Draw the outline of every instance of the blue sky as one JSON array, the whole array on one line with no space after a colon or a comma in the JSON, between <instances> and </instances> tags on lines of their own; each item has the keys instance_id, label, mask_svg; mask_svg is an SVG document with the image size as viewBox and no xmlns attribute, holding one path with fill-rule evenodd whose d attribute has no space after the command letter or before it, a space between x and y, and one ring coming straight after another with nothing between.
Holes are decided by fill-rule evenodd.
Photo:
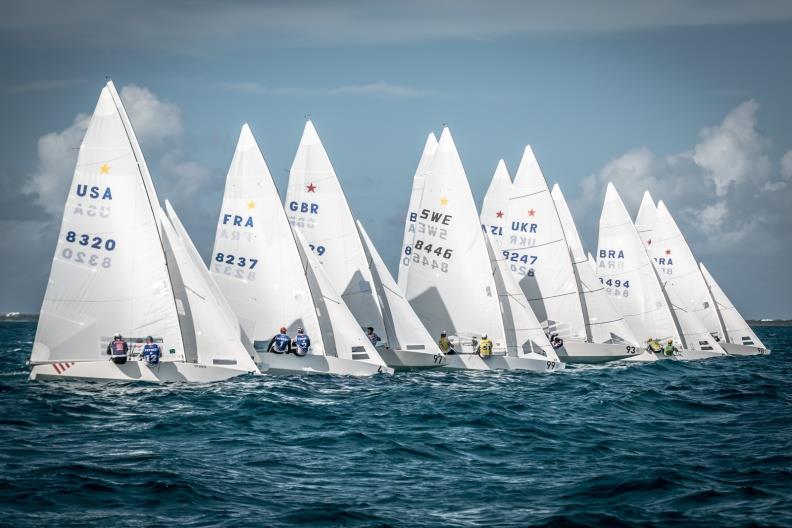
<instances>
[{"instance_id":1,"label":"blue sky","mask_svg":"<svg viewBox=\"0 0 792 528\"><path fill-rule=\"evenodd\" d=\"M598 2L332 2L139 2L9 2L0 23L0 109L0 219L2 260L0 278L0 311L38 311L83 127L107 74L120 87L161 197L171 199L201 251L209 254L224 181L241 124L249 122L282 192L307 114L314 121L351 203L388 264L394 270L411 181L426 134L449 123L479 204L499 158L504 158L513 176L525 143L531 143L549 181L561 184L587 246L596 246L596 225L606 182L612 179L634 213L644 188L666 200L696 252L747 317L792 317L792 283L787 272L792 253L792 129L792 4L785 2L637 2L613 0Z\"/></svg>"}]
</instances>

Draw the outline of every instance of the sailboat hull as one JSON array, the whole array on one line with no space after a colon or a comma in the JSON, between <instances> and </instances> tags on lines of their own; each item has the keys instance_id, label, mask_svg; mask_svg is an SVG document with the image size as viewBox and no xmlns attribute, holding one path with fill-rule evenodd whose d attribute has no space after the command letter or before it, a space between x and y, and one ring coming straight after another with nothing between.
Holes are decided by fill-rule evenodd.
<instances>
[{"instance_id":1,"label":"sailboat hull","mask_svg":"<svg viewBox=\"0 0 792 528\"><path fill-rule=\"evenodd\" d=\"M598 364L635 357L641 354L641 350L639 347L627 344L614 344L596 343L565 341L563 347L556 350L560 360L568 363L589 364Z\"/></svg>"},{"instance_id":2,"label":"sailboat hull","mask_svg":"<svg viewBox=\"0 0 792 528\"><path fill-rule=\"evenodd\" d=\"M545 357L538 354L530 354L522 357L504 356L495 355L485 359L476 354L454 354L445 356L446 362L441 369L456 370L524 370L542 372L548 372L565 369L565 364L560 361L549 360Z\"/></svg>"},{"instance_id":3,"label":"sailboat hull","mask_svg":"<svg viewBox=\"0 0 792 528\"><path fill-rule=\"evenodd\" d=\"M430 352L384 348L378 350L383 360L388 366L398 370L421 370L437 368L442 366L446 363L444 355L440 353L436 354L428 353Z\"/></svg>"},{"instance_id":4,"label":"sailboat hull","mask_svg":"<svg viewBox=\"0 0 792 528\"><path fill-rule=\"evenodd\" d=\"M123 382L136 381L159 383L166 382L187 382L206 383L220 381L247 374L249 372L223 367L202 365L193 363L177 362L162 362L158 365L152 367L138 361L130 361L120 366L108 360L106 361L74 362L53 363L34 365L31 370L30 380L51 379L75 379L99 381L119 381Z\"/></svg>"},{"instance_id":5,"label":"sailboat hull","mask_svg":"<svg viewBox=\"0 0 792 528\"><path fill-rule=\"evenodd\" d=\"M742 356L755 355L769 355L771 350L760 347L749 346L721 341L718 344L730 355Z\"/></svg>"},{"instance_id":6,"label":"sailboat hull","mask_svg":"<svg viewBox=\"0 0 792 528\"><path fill-rule=\"evenodd\" d=\"M287 375L326 374L356 376L370 376L378 374L393 374L394 370L390 367L368 362L321 355L314 355L298 356L291 354L261 353L259 367L264 374Z\"/></svg>"}]
</instances>

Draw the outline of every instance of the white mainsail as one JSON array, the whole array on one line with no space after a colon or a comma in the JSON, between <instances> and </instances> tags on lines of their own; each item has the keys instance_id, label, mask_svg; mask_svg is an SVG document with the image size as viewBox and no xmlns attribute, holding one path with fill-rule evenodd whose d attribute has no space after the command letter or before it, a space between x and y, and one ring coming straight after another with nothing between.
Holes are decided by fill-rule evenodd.
<instances>
[{"instance_id":1,"label":"white mainsail","mask_svg":"<svg viewBox=\"0 0 792 528\"><path fill-rule=\"evenodd\" d=\"M406 286L406 296L431 335L439 336L442 331L468 342L470 338L487 334L493 341L496 349L505 350L505 334L491 267L474 200L460 159L449 130L445 128L442 132L437 149L425 178L423 193L417 207L417 216L411 254L412 260Z\"/></svg>"},{"instance_id":2,"label":"white mainsail","mask_svg":"<svg viewBox=\"0 0 792 528\"><path fill-rule=\"evenodd\" d=\"M596 273L592 271L588 256L584 249L570 210L559 186L555 184L551 192L568 245L573 268L580 290L588 334L593 343L632 343L637 344L637 339L621 315L612 303Z\"/></svg>"},{"instance_id":3,"label":"white mainsail","mask_svg":"<svg viewBox=\"0 0 792 528\"><path fill-rule=\"evenodd\" d=\"M726 340L730 343L751 347L761 348L765 348L765 346L753 331L706 268L701 262L700 269L716 303L716 307L722 319L726 334Z\"/></svg>"},{"instance_id":4,"label":"white mainsail","mask_svg":"<svg viewBox=\"0 0 792 528\"><path fill-rule=\"evenodd\" d=\"M650 246L652 257L661 282L679 321L682 332L685 336L688 348L701 348L707 350L711 347L716 350L720 348L711 336L705 337L699 334L699 322L711 334L718 334L722 332L713 300L696 261L682 234L662 199L657 206L657 213ZM692 331L685 328L686 324L694 327Z\"/></svg>"},{"instance_id":5,"label":"white mainsail","mask_svg":"<svg viewBox=\"0 0 792 528\"><path fill-rule=\"evenodd\" d=\"M322 264L335 291L339 292L361 327L371 326L378 330L383 328L382 314L378 305L365 255L349 205L328 156L312 123L308 120L290 171L288 188L285 203L290 223L299 230L318 260Z\"/></svg>"},{"instance_id":6,"label":"white mainsail","mask_svg":"<svg viewBox=\"0 0 792 528\"><path fill-rule=\"evenodd\" d=\"M643 195L640 207L635 220L635 227L644 246L650 252L651 241L657 213L656 205L649 192L645 191Z\"/></svg>"},{"instance_id":7,"label":"white mainsail","mask_svg":"<svg viewBox=\"0 0 792 528\"><path fill-rule=\"evenodd\" d=\"M309 285L302 267L295 239L267 165L249 127L246 123L242 128L237 146L228 172L210 266L212 274L239 319L245 333L254 341L266 343L283 325L292 336L300 326L311 337L313 354L325 354L325 348Z\"/></svg>"},{"instance_id":8,"label":"white mainsail","mask_svg":"<svg viewBox=\"0 0 792 528\"><path fill-rule=\"evenodd\" d=\"M608 183L603 208L599 222L599 241L597 267L598 274L605 287L606 292L640 342L645 343L650 337L664 342L668 339L673 339L680 348L684 346L670 307L667 302L651 260L624 204L612 183Z\"/></svg>"},{"instance_id":9,"label":"white mainsail","mask_svg":"<svg viewBox=\"0 0 792 528\"><path fill-rule=\"evenodd\" d=\"M31 356L31 364L61 361L73 362L107 360L105 348L115 332L120 332L131 342L149 335L162 342L163 361L185 361L185 353L175 300L155 214L158 202L144 159L119 97L111 81L102 91L80 148L77 164L68 197Z\"/></svg>"},{"instance_id":10,"label":"white mainsail","mask_svg":"<svg viewBox=\"0 0 792 528\"><path fill-rule=\"evenodd\" d=\"M414 235L415 223L417 220L417 206L419 202L423 191L425 175L437 147L437 140L434 133L430 133L427 138L424 148L414 175L406 219L400 256L397 282L401 291L405 291L405 287L410 264L411 260L410 255L412 248L411 246Z\"/></svg>"},{"instance_id":11,"label":"white mainsail","mask_svg":"<svg viewBox=\"0 0 792 528\"><path fill-rule=\"evenodd\" d=\"M177 262L188 300L194 329L198 364L224 366L252 372L259 372L252 358L254 354L252 347L242 344L239 324L219 290L172 207L166 202L168 217L160 208L159 218L165 239Z\"/></svg>"},{"instance_id":12,"label":"white mainsail","mask_svg":"<svg viewBox=\"0 0 792 528\"><path fill-rule=\"evenodd\" d=\"M500 159L498 163L483 201L481 213L481 226L483 231L494 238L494 248L496 252L500 252L501 241L503 237L505 225L507 220L506 215L512 190L512 181L504 161Z\"/></svg>"},{"instance_id":13,"label":"white mainsail","mask_svg":"<svg viewBox=\"0 0 792 528\"><path fill-rule=\"evenodd\" d=\"M418 351L434 355L441 355L438 345L426 329L391 275L360 221L356 221L359 231L369 262L377 293L382 305L382 310L389 346L394 349L401 349L409 351Z\"/></svg>"}]
</instances>

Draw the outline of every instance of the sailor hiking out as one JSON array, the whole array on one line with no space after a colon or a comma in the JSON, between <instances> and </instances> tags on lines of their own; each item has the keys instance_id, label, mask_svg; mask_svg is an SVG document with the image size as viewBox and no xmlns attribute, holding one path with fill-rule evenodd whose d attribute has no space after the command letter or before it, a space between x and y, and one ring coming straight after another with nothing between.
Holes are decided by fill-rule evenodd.
<instances>
[{"instance_id":1,"label":"sailor hiking out","mask_svg":"<svg viewBox=\"0 0 792 528\"><path fill-rule=\"evenodd\" d=\"M309 336L305 334L303 329L299 328L295 337L295 355L300 356L304 356L307 354L311 344Z\"/></svg>"},{"instance_id":2,"label":"sailor hiking out","mask_svg":"<svg viewBox=\"0 0 792 528\"><path fill-rule=\"evenodd\" d=\"M477 352L482 358L486 358L492 355L493 342L488 338L487 334L484 334L478 344Z\"/></svg>"},{"instance_id":3,"label":"sailor hiking out","mask_svg":"<svg viewBox=\"0 0 792 528\"><path fill-rule=\"evenodd\" d=\"M127 343L123 339L121 333L116 333L107 348L107 354L111 356L112 361L117 364L124 364L127 360L129 348Z\"/></svg>"},{"instance_id":4,"label":"sailor hiking out","mask_svg":"<svg viewBox=\"0 0 792 528\"><path fill-rule=\"evenodd\" d=\"M286 327L281 327L278 334L277 334L271 339L267 348L267 352L272 352L280 354L289 353L292 339L288 336Z\"/></svg>"},{"instance_id":5,"label":"sailor hiking out","mask_svg":"<svg viewBox=\"0 0 792 528\"><path fill-rule=\"evenodd\" d=\"M659 342L655 338L650 337L647 341L647 351L655 354L660 353L664 350L663 349Z\"/></svg>"},{"instance_id":6,"label":"sailor hiking out","mask_svg":"<svg viewBox=\"0 0 792 528\"><path fill-rule=\"evenodd\" d=\"M374 328L370 326L367 328L367 332L366 336L370 341L372 345L376 347L377 343L381 342L381 338L374 332Z\"/></svg>"},{"instance_id":7,"label":"sailor hiking out","mask_svg":"<svg viewBox=\"0 0 792 528\"><path fill-rule=\"evenodd\" d=\"M438 342L438 346L443 353L451 355L456 354L454 347L450 340L449 340L445 331L443 331Z\"/></svg>"},{"instance_id":8,"label":"sailor hiking out","mask_svg":"<svg viewBox=\"0 0 792 528\"><path fill-rule=\"evenodd\" d=\"M669 339L663 350L665 356L672 356L677 354L678 350L674 345L672 339Z\"/></svg>"},{"instance_id":9,"label":"sailor hiking out","mask_svg":"<svg viewBox=\"0 0 792 528\"><path fill-rule=\"evenodd\" d=\"M141 359L149 366L154 366L158 365L161 357L161 348L156 342L155 344L152 336L147 336L141 355Z\"/></svg>"}]
</instances>

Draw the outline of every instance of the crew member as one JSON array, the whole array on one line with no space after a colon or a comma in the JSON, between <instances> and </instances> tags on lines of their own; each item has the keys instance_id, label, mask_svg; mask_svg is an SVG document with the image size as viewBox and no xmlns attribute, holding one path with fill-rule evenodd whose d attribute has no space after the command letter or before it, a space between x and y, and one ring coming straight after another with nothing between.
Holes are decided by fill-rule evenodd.
<instances>
[{"instance_id":1,"label":"crew member","mask_svg":"<svg viewBox=\"0 0 792 528\"><path fill-rule=\"evenodd\" d=\"M290 348L291 343L291 339L287 334L287 330L285 327L281 327L278 334L273 337L269 343L267 350L279 354L288 353Z\"/></svg>"},{"instance_id":2,"label":"crew member","mask_svg":"<svg viewBox=\"0 0 792 528\"><path fill-rule=\"evenodd\" d=\"M145 361L148 366L154 366L158 365L161 357L161 347L155 343L151 335L145 338L145 343L141 355L142 360Z\"/></svg>"},{"instance_id":3,"label":"crew member","mask_svg":"<svg viewBox=\"0 0 792 528\"><path fill-rule=\"evenodd\" d=\"M444 331L442 331L438 343L440 350L445 354L456 354L453 345L447 337L447 333Z\"/></svg>"},{"instance_id":4,"label":"crew member","mask_svg":"<svg viewBox=\"0 0 792 528\"><path fill-rule=\"evenodd\" d=\"M490 357L492 354L493 342L488 338L487 334L484 334L478 344L477 351L479 355L483 358Z\"/></svg>"},{"instance_id":5,"label":"crew member","mask_svg":"<svg viewBox=\"0 0 792 528\"><path fill-rule=\"evenodd\" d=\"M675 355L678 351L678 349L674 346L673 341L672 339L669 339L663 351L666 356L671 356Z\"/></svg>"},{"instance_id":6,"label":"crew member","mask_svg":"<svg viewBox=\"0 0 792 528\"><path fill-rule=\"evenodd\" d=\"M647 340L647 351L654 353L658 353L662 352L662 347L658 341L651 337Z\"/></svg>"},{"instance_id":7,"label":"crew member","mask_svg":"<svg viewBox=\"0 0 792 528\"><path fill-rule=\"evenodd\" d=\"M107 348L107 354L111 356L112 361L117 364L122 364L126 363L129 349L128 344L123 339L121 333L116 333Z\"/></svg>"},{"instance_id":8,"label":"crew member","mask_svg":"<svg viewBox=\"0 0 792 528\"><path fill-rule=\"evenodd\" d=\"M559 337L557 333L552 333L549 340L552 347L555 349L561 348L563 345L563 340Z\"/></svg>"},{"instance_id":9,"label":"crew member","mask_svg":"<svg viewBox=\"0 0 792 528\"><path fill-rule=\"evenodd\" d=\"M307 354L310 347L310 339L304 332L303 328L298 328L296 337L295 338L295 355L300 356L304 356Z\"/></svg>"},{"instance_id":10,"label":"crew member","mask_svg":"<svg viewBox=\"0 0 792 528\"><path fill-rule=\"evenodd\" d=\"M370 326L367 329L367 337L370 341L372 345L376 347L377 343L381 341L381 338L374 332L374 328Z\"/></svg>"}]
</instances>

